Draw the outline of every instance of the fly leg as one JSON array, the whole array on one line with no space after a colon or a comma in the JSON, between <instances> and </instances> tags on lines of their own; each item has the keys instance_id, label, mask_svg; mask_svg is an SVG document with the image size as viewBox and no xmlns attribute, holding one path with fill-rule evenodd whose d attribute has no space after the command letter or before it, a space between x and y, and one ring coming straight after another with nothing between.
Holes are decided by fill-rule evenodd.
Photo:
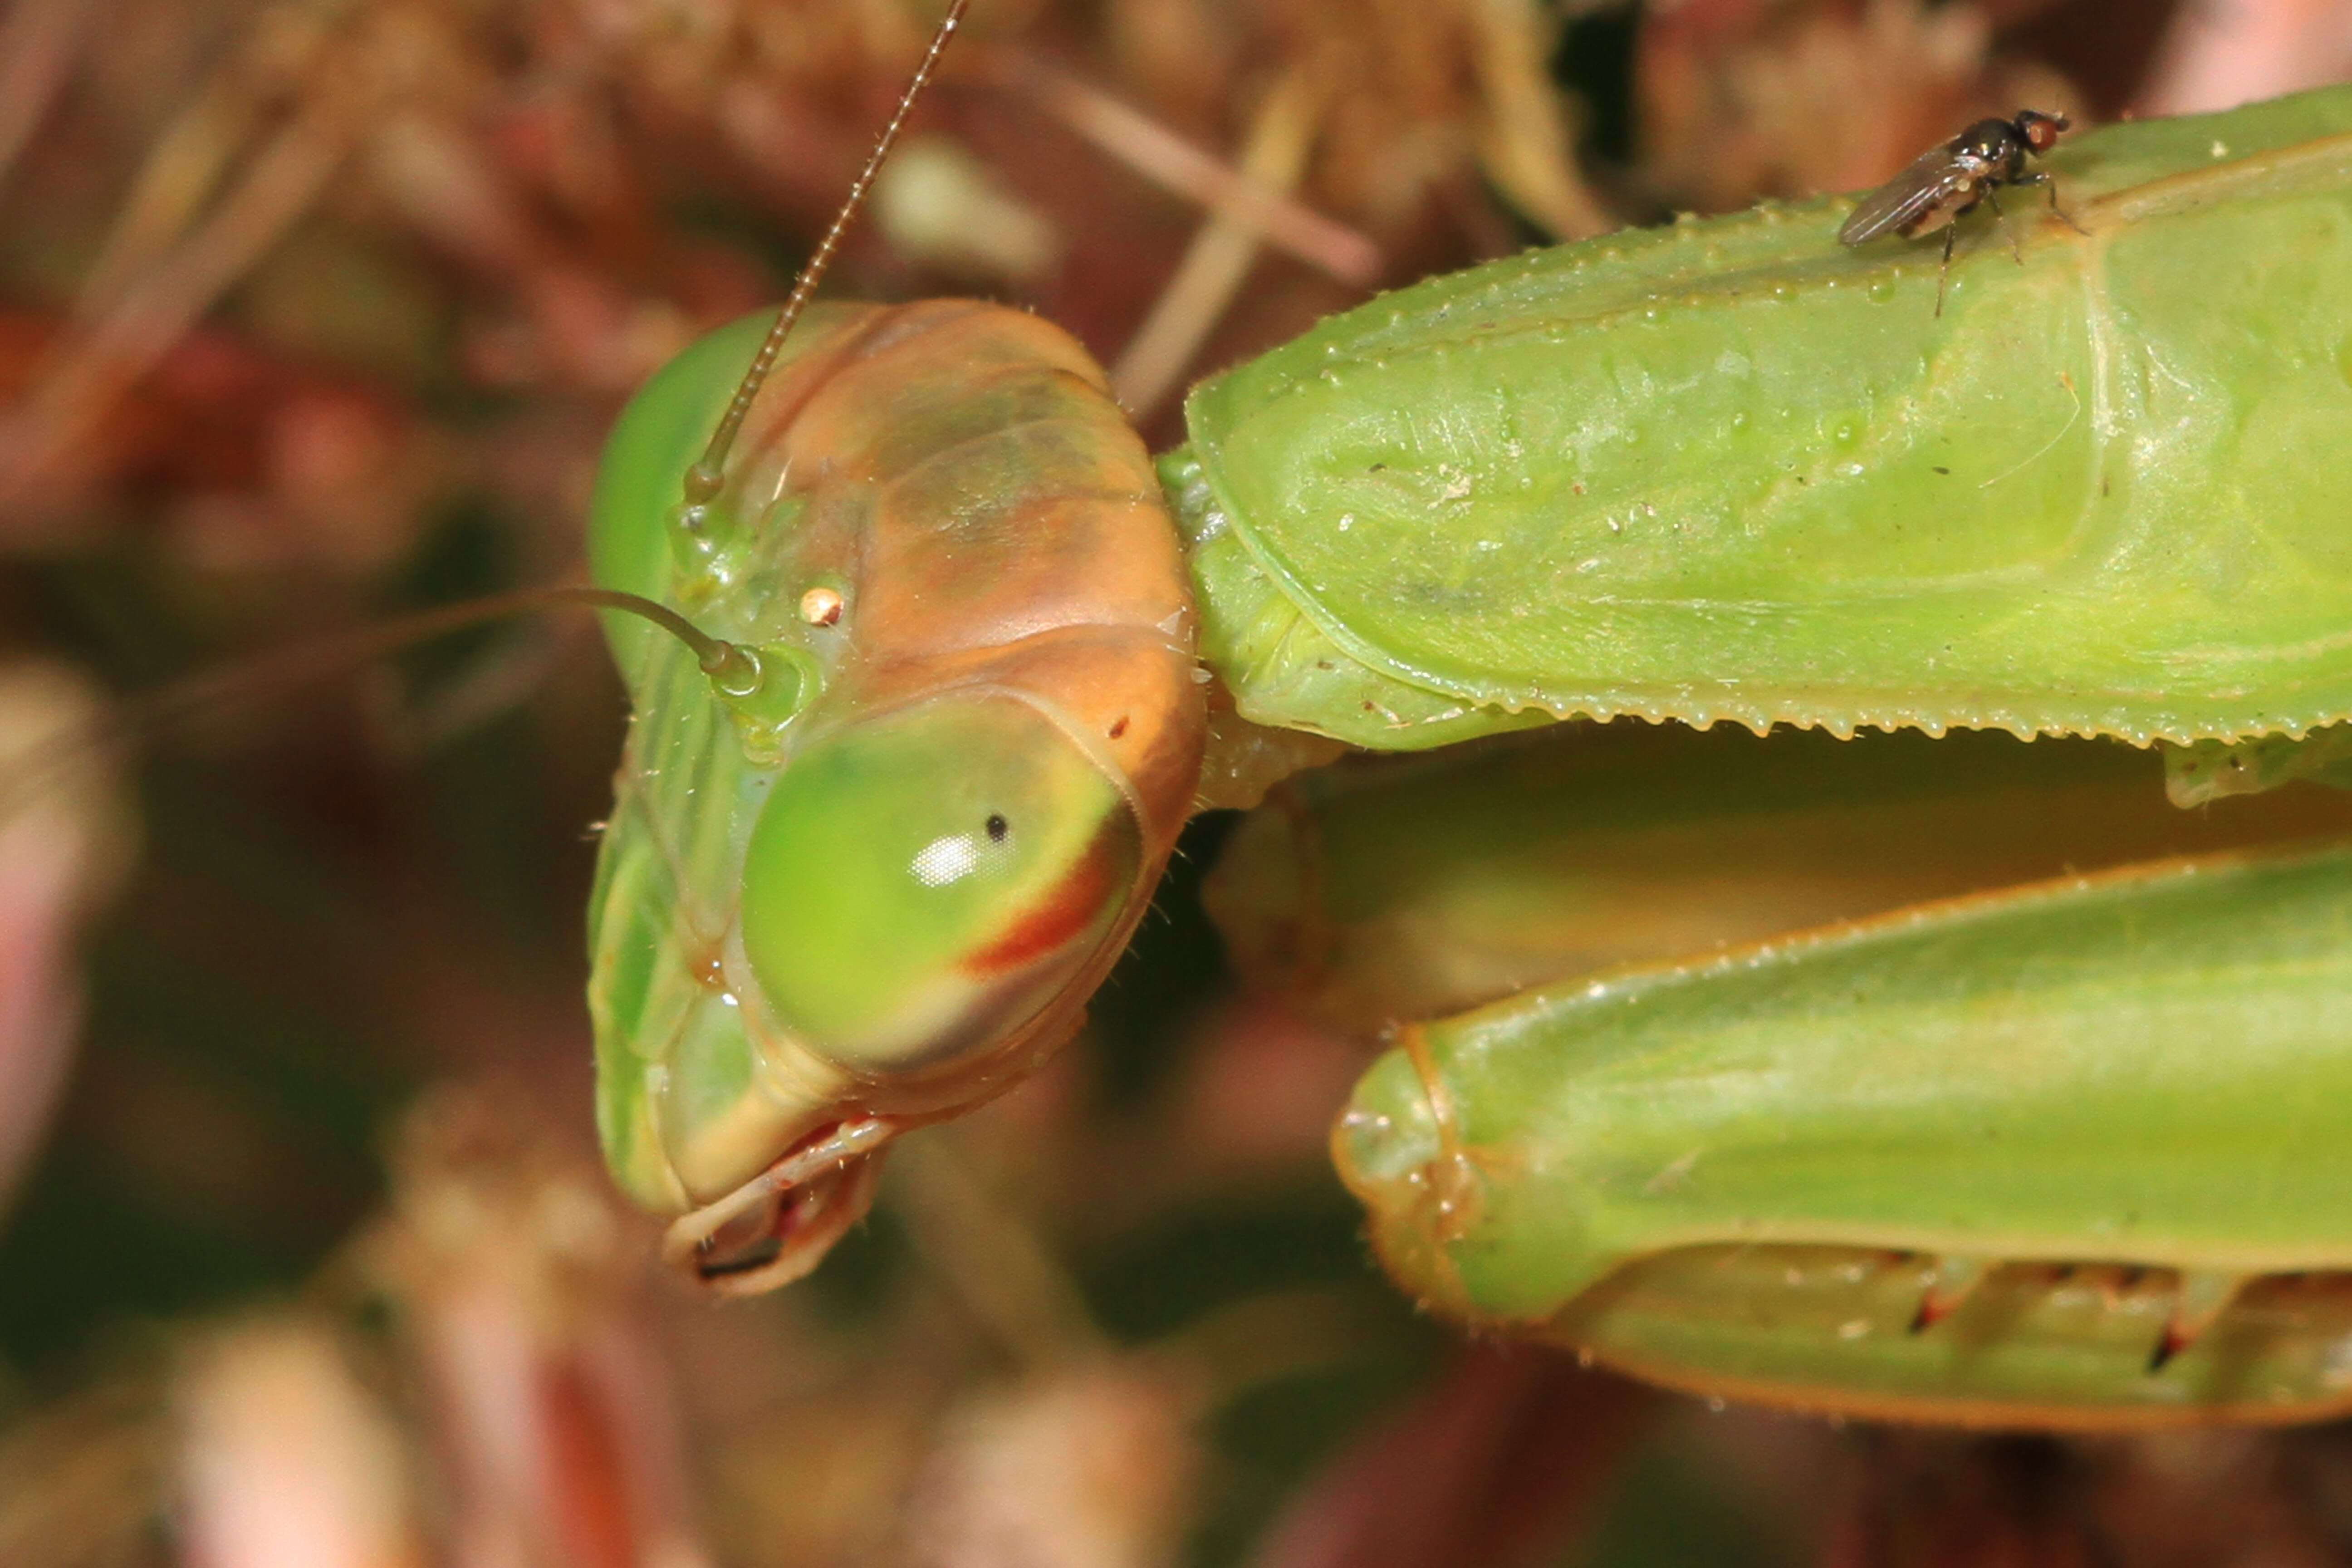
<instances>
[{"instance_id":1,"label":"fly leg","mask_svg":"<svg viewBox=\"0 0 2352 1568\"><path fill-rule=\"evenodd\" d=\"M1938 279L1938 289L1935 315L1940 319L1944 300L1950 260L1952 256L1957 231L1957 222L1947 223Z\"/></svg>"},{"instance_id":2,"label":"fly leg","mask_svg":"<svg viewBox=\"0 0 2352 1568\"><path fill-rule=\"evenodd\" d=\"M2020 184L2031 184L2042 185L2047 193L2050 212L2079 234L2088 237L2090 231L2083 228L2057 202L2054 176L2045 172L2021 175L2014 183Z\"/></svg>"},{"instance_id":3,"label":"fly leg","mask_svg":"<svg viewBox=\"0 0 2352 1568\"><path fill-rule=\"evenodd\" d=\"M1983 189L1984 199L1990 203L2003 234L2011 249L2013 259L2021 266L2021 253L2013 230L2007 222L2005 213L1999 203L1996 189L1989 183Z\"/></svg>"}]
</instances>

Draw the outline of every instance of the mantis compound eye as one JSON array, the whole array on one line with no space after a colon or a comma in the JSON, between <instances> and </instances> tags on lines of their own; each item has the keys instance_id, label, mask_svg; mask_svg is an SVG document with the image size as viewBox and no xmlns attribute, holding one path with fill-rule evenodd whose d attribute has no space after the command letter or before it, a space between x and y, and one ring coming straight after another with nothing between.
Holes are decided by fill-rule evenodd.
<instances>
[{"instance_id":1,"label":"mantis compound eye","mask_svg":"<svg viewBox=\"0 0 2352 1568\"><path fill-rule=\"evenodd\" d=\"M796 754L775 784L751 837L740 912L745 958L776 1018L814 1053L862 1079L955 1068L1019 1037L1124 930L1143 857L1141 830L1128 792L1061 726L1026 700L992 694L945 698L847 726Z\"/></svg>"}]
</instances>

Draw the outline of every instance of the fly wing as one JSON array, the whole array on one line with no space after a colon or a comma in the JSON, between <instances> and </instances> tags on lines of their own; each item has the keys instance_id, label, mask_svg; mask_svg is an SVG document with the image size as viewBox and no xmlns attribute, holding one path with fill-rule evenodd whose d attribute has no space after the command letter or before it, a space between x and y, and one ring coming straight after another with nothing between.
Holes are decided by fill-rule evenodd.
<instances>
[{"instance_id":1,"label":"fly wing","mask_svg":"<svg viewBox=\"0 0 2352 1568\"><path fill-rule=\"evenodd\" d=\"M1931 212L1937 205L1965 190L1971 184L1971 176L1948 146L1938 146L1916 159L1898 175L1865 195L1838 232L1839 242L1849 247L1866 243L1885 234L1904 230Z\"/></svg>"}]
</instances>

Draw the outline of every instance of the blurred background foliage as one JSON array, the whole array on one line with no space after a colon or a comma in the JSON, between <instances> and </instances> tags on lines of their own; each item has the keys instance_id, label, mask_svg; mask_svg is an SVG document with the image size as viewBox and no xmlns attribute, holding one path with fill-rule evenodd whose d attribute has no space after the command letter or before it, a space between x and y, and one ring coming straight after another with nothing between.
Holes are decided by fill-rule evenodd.
<instances>
[{"instance_id":1,"label":"blurred background foliage","mask_svg":"<svg viewBox=\"0 0 2352 1568\"><path fill-rule=\"evenodd\" d=\"M1194 893L1230 820L1198 821L1143 935L1055 1071L897 1163L877 1215L806 1287L716 1311L649 1269L651 1227L616 1206L590 1146L581 910L625 707L584 618L498 626L303 684L270 681L141 734L137 766L90 741L110 701L264 649L303 648L390 615L571 574L598 443L626 392L698 331L778 298L846 185L937 13L920 0L8 0L0 9L0 1563L67 1563L1334 1565L2198 1562L2340 1560L2352 1533L2352 1478L2340 1433L2085 1445L1865 1432L1662 1398L1545 1355L1463 1346L1378 1280L1321 1143L1364 1047L1237 994ZM1972 117L2031 105L2090 120L2228 106L2352 71L2352 23L2328 0L982 0L829 287L852 297L975 291L1034 306L1085 339L1161 444L1184 383L1386 286L1548 239L1874 183Z\"/></svg>"}]
</instances>

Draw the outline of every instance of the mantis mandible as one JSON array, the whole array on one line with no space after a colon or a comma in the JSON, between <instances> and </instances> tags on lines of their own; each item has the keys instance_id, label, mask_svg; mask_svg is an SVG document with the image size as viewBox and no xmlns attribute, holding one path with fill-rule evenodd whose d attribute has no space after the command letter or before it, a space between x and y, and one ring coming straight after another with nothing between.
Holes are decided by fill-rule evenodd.
<instances>
[{"instance_id":1,"label":"mantis mandible","mask_svg":"<svg viewBox=\"0 0 2352 1568\"><path fill-rule=\"evenodd\" d=\"M2343 258L2352 237L2352 92L2332 90L2218 116L2085 133L2051 153L2075 227L2042 222L1994 267L1963 260L1939 313L1937 268L1916 249L1839 247L1840 199L1530 252L1383 297L1193 391L1185 445L1151 466L1083 351L1032 316L962 301L809 310L788 339L745 321L692 346L641 391L612 437L594 510L598 582L674 605L757 668L712 676L645 626L610 627L636 710L591 917L601 1130L615 1177L673 1224L671 1256L718 1291L762 1289L803 1273L864 1210L889 1141L1001 1093L1065 1040L1139 916L1186 814L1269 731L1409 752L1565 719L2083 736L2221 748L2352 720L2352 570L2341 528L2352 485L2323 460L2352 426ZM1391 1272L1421 1299L1481 1329L1548 1337L1669 1384L1864 1415L2042 1426L2312 1417L2352 1406L2352 1228L2339 1215L2352 1165L2352 855L2173 861L1914 910L1850 928L1559 983L1402 1031L1361 1084L1334 1142Z\"/></svg>"}]
</instances>

